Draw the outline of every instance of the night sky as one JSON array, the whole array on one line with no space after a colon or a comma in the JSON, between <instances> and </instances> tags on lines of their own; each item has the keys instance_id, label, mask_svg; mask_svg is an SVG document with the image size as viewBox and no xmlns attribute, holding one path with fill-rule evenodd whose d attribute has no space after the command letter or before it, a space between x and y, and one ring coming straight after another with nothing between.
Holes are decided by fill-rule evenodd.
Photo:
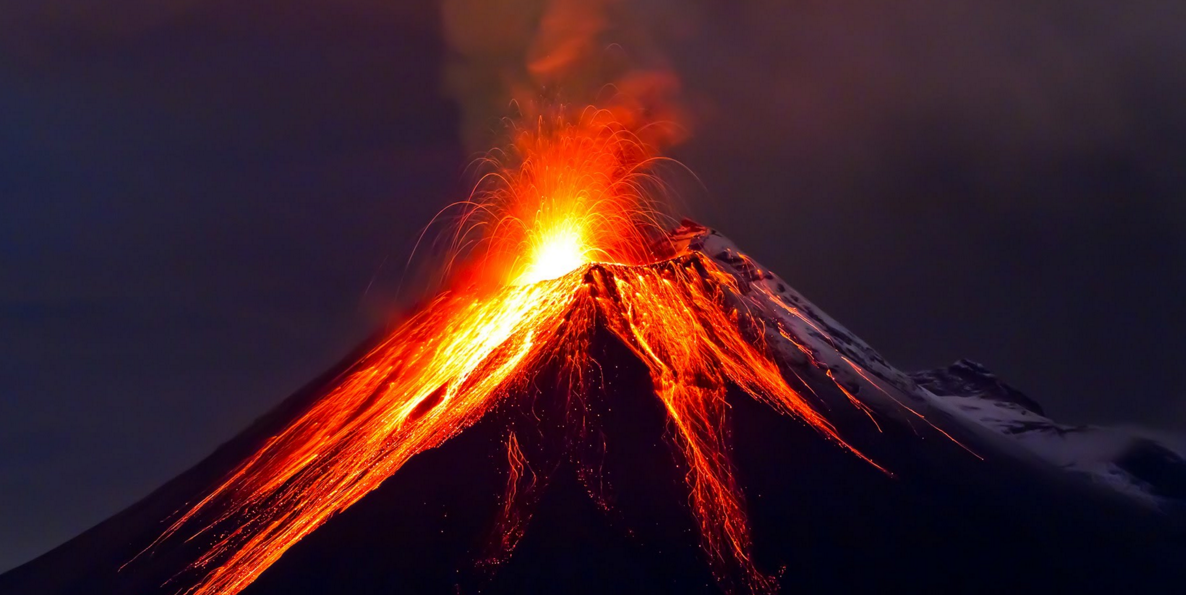
<instances>
[{"instance_id":1,"label":"night sky","mask_svg":"<svg viewBox=\"0 0 1186 595\"><path fill-rule=\"evenodd\" d=\"M440 81L446 50L437 5L422 0L149 1L10 0L0 18L0 571L28 560L130 504L192 464L333 362L419 295L399 282L417 233L439 208L467 194L470 151L460 143L459 114ZM906 0L879 7L866 2L753 2L638 0L638 14L683 81L690 139L670 152L700 179L672 172L687 214L725 234L906 371L934 367L965 357L979 360L1035 399L1060 421L1139 425L1180 434L1186 427L1186 171L1186 4L1163 2Z\"/></svg>"}]
</instances>

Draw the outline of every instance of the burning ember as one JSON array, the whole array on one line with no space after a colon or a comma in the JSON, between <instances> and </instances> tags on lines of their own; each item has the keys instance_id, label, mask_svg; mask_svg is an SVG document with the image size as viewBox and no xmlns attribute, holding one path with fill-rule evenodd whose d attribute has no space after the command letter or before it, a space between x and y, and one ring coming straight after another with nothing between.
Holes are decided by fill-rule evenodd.
<instances>
[{"instance_id":1,"label":"burning ember","mask_svg":"<svg viewBox=\"0 0 1186 595\"><path fill-rule=\"evenodd\" d=\"M473 199L460 204L463 215L452 243L473 283L455 282L324 390L324 394L173 523L156 543L181 532L191 540L199 536L211 544L189 569L202 577L189 592L199 595L232 594L242 591L292 546L396 474L409 459L458 435L505 400L528 398L539 370L547 364L561 368L578 413L597 367L589 348L594 330L605 329L647 366L656 396L662 402L687 469L686 480L705 552L722 587L757 593L776 592L778 580L755 566L743 496L728 456L725 429L727 386L731 384L773 409L807 423L824 436L863 459L784 377L765 343L760 323L729 298L741 291L738 280L698 253L680 250L663 232L663 218L649 197L655 182L646 172L657 156L615 113L589 109L572 121L557 117L518 131L509 150L489 160L497 167L481 181ZM506 444L510 472L491 562L511 556L528 519L522 500L535 486L535 477L513 432ZM772 293L769 297L794 315L798 310Z\"/></svg>"}]
</instances>

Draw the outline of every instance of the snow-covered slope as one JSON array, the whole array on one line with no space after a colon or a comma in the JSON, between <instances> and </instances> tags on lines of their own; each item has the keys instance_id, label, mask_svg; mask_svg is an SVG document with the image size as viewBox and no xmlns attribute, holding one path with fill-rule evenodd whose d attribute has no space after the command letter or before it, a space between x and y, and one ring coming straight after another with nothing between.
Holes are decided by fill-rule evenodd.
<instances>
[{"instance_id":1,"label":"snow-covered slope","mask_svg":"<svg viewBox=\"0 0 1186 595\"><path fill-rule=\"evenodd\" d=\"M1152 506L1186 501L1186 458L1179 449L1132 429L1063 425L1050 420L1035 401L1003 382L978 363L962 360L947 368L907 375L891 365L877 352L773 274L740 251L731 241L712 230L687 221L673 234L679 245L707 255L742 282L744 307L772 324L765 327L768 340L791 369L802 368L824 373L880 415L897 417L908 422L920 418L940 430L969 432L1007 453L1027 455L1054 470L1077 476Z\"/></svg>"},{"instance_id":2,"label":"snow-covered slope","mask_svg":"<svg viewBox=\"0 0 1186 595\"><path fill-rule=\"evenodd\" d=\"M913 380L937 398L948 403L968 422L982 425L1015 440L1046 461L1067 471L1086 475L1094 481L1134 497L1156 503L1163 500L1186 500L1186 458L1172 446L1131 428L1114 428L1085 425L1063 425L1049 419L1038 404L999 379L983 366L968 360L960 360L949 367L912 374Z\"/></svg>"}]
</instances>

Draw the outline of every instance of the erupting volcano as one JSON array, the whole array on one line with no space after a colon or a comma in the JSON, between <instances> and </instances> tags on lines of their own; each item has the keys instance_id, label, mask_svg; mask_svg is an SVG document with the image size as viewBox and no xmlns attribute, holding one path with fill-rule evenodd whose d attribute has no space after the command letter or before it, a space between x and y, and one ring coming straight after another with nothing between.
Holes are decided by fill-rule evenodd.
<instances>
[{"instance_id":1,"label":"erupting volcano","mask_svg":"<svg viewBox=\"0 0 1186 595\"><path fill-rule=\"evenodd\" d=\"M546 547L517 560L522 542L565 529L531 521L568 469L613 532L644 552L684 551L679 530L676 538L656 527L667 512L631 509L631 500L644 501L638 480L619 493L615 477L631 477L624 463L650 442L672 445L668 463L681 476L684 496L662 503L692 520L700 563L716 588L739 593L775 593L853 555L856 562L842 580L858 585L866 568L869 582L901 563L906 551L946 550L972 524L977 532L1034 526L1064 536L1066 520L1085 509L1125 519L1124 537L1092 552L1138 557L1162 573L1161 564L1132 546L1164 528L1153 509L1178 505L1173 480L1182 460L1164 448L1134 463L1130 448L1105 459L1068 462L1023 439L1029 429L1050 423L1025 402L1001 398L984 386L999 386L981 367L913 378L894 369L882 357L722 237L687 220L669 232L660 183L650 172L659 156L625 113L590 108L571 116L562 110L515 130L511 144L485 161L491 167L470 200L454 205L447 287L357 358L299 394L206 462L128 512L0 580L12 592L180 592L197 595L284 591L284 576L301 576L296 566L267 571L363 500L403 502L390 515L415 515L407 506L439 496L485 512L487 529L450 538L453 558L417 557L417 548L436 553L433 531L392 533L392 564L404 569L393 590L444 592L463 589L515 592L600 588L584 584L499 583L504 567L532 564ZM629 589L686 591L709 586L685 568L674 574L631 576ZM404 468L434 450L439 474L457 474L472 494L438 494L424 466L405 475ZM477 442L448 449L471 431L500 442L497 453L465 458ZM625 433L614 425L646 418L650 401L663 413L661 425ZM993 529L944 511L977 508ZM496 465L502 486L492 491L477 467ZM832 542L811 531L826 519L837 527ZM398 498L365 498L378 489L411 490ZM821 440L842 457L829 459L810 445ZM84 568L62 571L63 560L88 559ZM1019 545L1000 559L1012 563L1029 550ZM735 460L735 441L745 442L746 465ZM793 425L771 427L762 415L772 415ZM407 560L428 560L408 578ZM969 586L932 577L930 586ZM792 537L799 531L815 535L809 544ZM1044 549L1053 537L1025 539Z\"/></svg>"},{"instance_id":2,"label":"erupting volcano","mask_svg":"<svg viewBox=\"0 0 1186 595\"><path fill-rule=\"evenodd\" d=\"M184 531L217 536L193 567L206 573L192 591L196 595L239 593L295 543L396 474L407 460L458 435L503 401L531 400L540 370L555 361L569 399L566 417L579 419L571 442L585 442L591 421L583 403L599 379L599 364L589 353L594 331L601 326L625 345L648 368L656 397L662 402L688 470L686 480L706 553L719 580L761 593L777 590L777 579L755 567L742 494L732 473L726 438L726 382L781 413L802 421L839 446L876 465L846 442L802 392L785 379L763 338L766 324L734 297L755 290L790 316L811 325L794 304L762 287L749 287L708 258L677 243L690 226L662 238L655 209L645 193L651 151L610 112L589 109L574 123L558 119L517 133L508 164L491 174L466 208L455 244L478 252L479 272L471 284L448 291L428 304L324 391L325 395L174 522L160 540ZM528 465L512 432L506 438L510 473L493 561L510 556L525 526L523 468ZM777 321L769 330L788 338L807 358L813 355ZM875 384L855 363L848 362L848 370ZM838 383L855 407L868 409ZM586 463L583 476L597 472Z\"/></svg>"}]
</instances>

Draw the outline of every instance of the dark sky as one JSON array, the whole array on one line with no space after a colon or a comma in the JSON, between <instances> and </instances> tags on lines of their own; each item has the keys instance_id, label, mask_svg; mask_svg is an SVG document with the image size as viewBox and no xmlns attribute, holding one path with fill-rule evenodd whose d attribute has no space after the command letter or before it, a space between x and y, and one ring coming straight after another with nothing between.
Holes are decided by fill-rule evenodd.
<instances>
[{"instance_id":1,"label":"dark sky","mask_svg":"<svg viewBox=\"0 0 1186 595\"><path fill-rule=\"evenodd\" d=\"M456 109L440 90L444 49L436 5L421 0L149 1L12 0L0 24L0 571L29 559L128 505L193 463L334 361L397 309L396 288L415 235L438 209L467 191ZM721 230L905 370L935 367L965 356L981 361L1042 403L1057 419L1186 430L1186 303L1186 4L1163 2L906 0L879 7L867 2L748 2L639 0L641 11L684 83L693 137L672 152L704 182L701 190L684 178L686 212Z\"/></svg>"}]
</instances>

